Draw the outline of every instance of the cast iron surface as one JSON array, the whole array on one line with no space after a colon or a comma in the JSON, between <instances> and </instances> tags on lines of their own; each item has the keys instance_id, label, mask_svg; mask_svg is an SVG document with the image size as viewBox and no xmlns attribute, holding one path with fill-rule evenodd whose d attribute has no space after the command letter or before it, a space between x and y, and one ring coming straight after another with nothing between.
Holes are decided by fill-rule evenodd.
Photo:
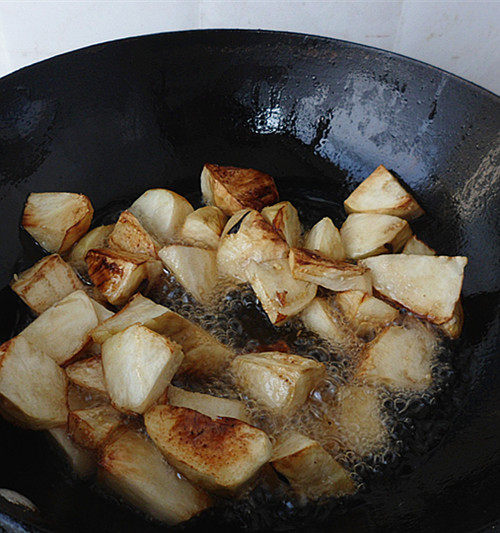
<instances>
[{"instance_id":1,"label":"cast iron surface","mask_svg":"<svg viewBox=\"0 0 500 533\"><path fill-rule=\"evenodd\" d=\"M118 199L132 200L149 187L165 187L191 195L197 190L201 165L207 161L258 168L275 176L283 198L301 200L313 219L330 214L340 223L338 203L380 163L400 174L428 214L414 227L421 238L445 255L463 254L470 258L464 286L465 329L461 340L452 348L455 365L448 401L433 407L432 421L414 422L412 430L433 438L410 437L406 460L382 476L351 503L325 511L309 507L295 514L271 505L240 509L239 513L213 513L191 527L239 528L246 524L263 529L293 528L306 531L473 531L489 527L499 516L500 385L498 351L498 299L500 254L498 236L499 175L498 171L500 116L497 96L444 72L394 54L335 40L295 34L249 31L201 31L148 36L98 45L37 64L0 80L0 287L6 286L12 274L32 262L40 252L18 227L23 204L30 191L72 191L86 193L98 210ZM40 508L39 517L0 500L0 512L8 528L46 528L56 531L155 531L161 528L68 476L41 433L19 430L1 421L0 486L20 491ZM7 288L0 293L1 341L9 337L21 307ZM418 449L411 449L411 442L425 443Z\"/></svg>"}]
</instances>

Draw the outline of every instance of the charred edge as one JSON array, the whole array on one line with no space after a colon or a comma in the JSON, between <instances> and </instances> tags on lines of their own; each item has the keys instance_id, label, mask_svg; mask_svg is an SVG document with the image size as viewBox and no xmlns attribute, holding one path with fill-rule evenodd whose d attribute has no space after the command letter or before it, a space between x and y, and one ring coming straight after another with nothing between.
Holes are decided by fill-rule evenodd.
<instances>
[{"instance_id":1,"label":"charred edge","mask_svg":"<svg viewBox=\"0 0 500 533\"><path fill-rule=\"evenodd\" d=\"M332 268L339 270L357 272L361 274L365 273L367 270L365 267L347 262L331 259L316 251L312 251L304 249L293 249L292 255L294 262L297 266L310 266L311 264L315 264Z\"/></svg>"},{"instance_id":2,"label":"charred edge","mask_svg":"<svg viewBox=\"0 0 500 533\"><path fill-rule=\"evenodd\" d=\"M272 241L277 243L286 244L284 240L281 236L279 231L275 228L273 224L271 224L259 213L253 222L253 226L257 229L264 230L267 234L267 238Z\"/></svg>"},{"instance_id":3,"label":"charred edge","mask_svg":"<svg viewBox=\"0 0 500 533\"><path fill-rule=\"evenodd\" d=\"M268 205L275 203L278 199L278 195L274 184L260 184L251 188L241 195L241 201L247 205L251 205L259 210Z\"/></svg>"},{"instance_id":4,"label":"charred edge","mask_svg":"<svg viewBox=\"0 0 500 533\"><path fill-rule=\"evenodd\" d=\"M278 199L278 194L274 180L270 175L254 169L228 166L220 166L213 164L207 164L206 167L212 173L214 178L225 187L232 196L245 206L252 206L259 210L263 207L275 203Z\"/></svg>"},{"instance_id":5,"label":"charred edge","mask_svg":"<svg viewBox=\"0 0 500 533\"><path fill-rule=\"evenodd\" d=\"M410 314L427 321L436 326L440 326L449 321L452 317L446 320L442 321L436 321L436 317L431 314L426 315L424 314L420 314L410 309L404 305L397 301L390 298L381 293L373 286L373 296L374 296L396 308L397 309L402 310Z\"/></svg>"},{"instance_id":6,"label":"charred edge","mask_svg":"<svg viewBox=\"0 0 500 533\"><path fill-rule=\"evenodd\" d=\"M89 275L94 284L98 288L107 282L111 277L120 277L123 273L123 268L111 261L110 261L105 257L89 252L86 257L86 263L87 261Z\"/></svg>"},{"instance_id":7,"label":"charred edge","mask_svg":"<svg viewBox=\"0 0 500 533\"><path fill-rule=\"evenodd\" d=\"M31 212L27 210L30 208L26 208L24 213L22 217L21 223L24 228L32 227L36 227L39 225L39 221L38 221L35 213L31 213Z\"/></svg>"},{"instance_id":8,"label":"charred edge","mask_svg":"<svg viewBox=\"0 0 500 533\"><path fill-rule=\"evenodd\" d=\"M284 221L285 217L284 213L285 211L285 207L281 207L278 211L272 222L272 225L283 240L287 240L286 239L283 229L284 229Z\"/></svg>"},{"instance_id":9,"label":"charred edge","mask_svg":"<svg viewBox=\"0 0 500 533\"><path fill-rule=\"evenodd\" d=\"M0 346L0 370L2 369L3 363L8 352L12 344L13 345L15 341L16 336L13 338L6 341L2 344Z\"/></svg>"}]
</instances>

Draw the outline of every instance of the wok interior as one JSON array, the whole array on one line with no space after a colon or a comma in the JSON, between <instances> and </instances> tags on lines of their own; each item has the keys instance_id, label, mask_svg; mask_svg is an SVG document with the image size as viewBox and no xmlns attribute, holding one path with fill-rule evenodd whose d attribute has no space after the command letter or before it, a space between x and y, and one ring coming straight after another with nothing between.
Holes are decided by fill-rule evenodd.
<instances>
[{"instance_id":1,"label":"wok interior","mask_svg":"<svg viewBox=\"0 0 500 533\"><path fill-rule=\"evenodd\" d=\"M243 32L201 32L155 36L96 47L46 62L2 80L0 110L0 171L1 181L0 212L5 213L0 271L2 285L42 254L18 226L23 203L29 191L68 190L87 194L96 208L108 213L152 186L170 187L197 203L199 170L206 161L256 167L274 176L282 198L298 205L305 225L327 215L338 225L342 220L341 200L381 162L400 174L428 214L413 226L417 235L443 254L470 256L464 291L465 327L462 339L452 346L454 372L438 401L415 425L416 435L405 459L375 475L368 491L341 508L309 506L299 511L286 509L263 495L254 508L237 505L225 511L213 510L191 527L241 523L263 529L285 524L298 528L308 527L367 530L404 524L408 529L449 527L466 531L497 518L494 495L498 482L498 423L493 412L499 401L498 364L495 360L498 252L492 240L498 199L494 138L499 126L497 98L435 69L384 53L330 40L283 34ZM18 491L33 500L54 528L80 530L155 530L160 528L72 479L41 434L19 430L2 421L1 485ZM26 312L7 288L1 291L2 339L7 339ZM28 522L36 518L1 503L0 509Z\"/></svg>"}]
</instances>

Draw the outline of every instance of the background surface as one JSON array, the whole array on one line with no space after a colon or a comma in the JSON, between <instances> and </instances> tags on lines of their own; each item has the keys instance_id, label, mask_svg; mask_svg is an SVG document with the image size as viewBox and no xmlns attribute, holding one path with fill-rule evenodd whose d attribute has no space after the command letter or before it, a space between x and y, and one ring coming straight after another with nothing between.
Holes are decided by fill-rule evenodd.
<instances>
[{"instance_id":1,"label":"background surface","mask_svg":"<svg viewBox=\"0 0 500 533\"><path fill-rule=\"evenodd\" d=\"M91 44L123 37L166 31L205 28L254 28L284 30L316 34L339 38L387 49L424 61L445 69L500 94L500 1L435 1L431 2L412 0L378 1L332 1L328 0L290 1L282 0L266 1L223 0L97 1L19 1L0 0L0 76L42 59Z\"/></svg>"}]
</instances>

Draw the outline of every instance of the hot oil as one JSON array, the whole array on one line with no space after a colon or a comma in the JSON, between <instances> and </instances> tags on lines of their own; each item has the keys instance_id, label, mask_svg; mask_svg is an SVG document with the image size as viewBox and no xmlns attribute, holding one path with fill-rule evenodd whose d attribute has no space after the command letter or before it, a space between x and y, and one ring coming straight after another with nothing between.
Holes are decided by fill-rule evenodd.
<instances>
[{"instance_id":1,"label":"hot oil","mask_svg":"<svg viewBox=\"0 0 500 533\"><path fill-rule=\"evenodd\" d=\"M288 419L266 413L253 399L237 394L229 372L201 383L178 382L178 384L201 392L229 398L239 398L245 401L253 423L268 433L273 441L285 428L301 432L315 439L352 472L358 484L358 490L362 495L370 492L381 477L389 475L404 464L409 446L418 447L411 440L419 430L413 419L422 421L422 417L429 416L427 427L432 426L431 412L443 385L449 376L450 368L446 361L446 351L438 344L432 370L433 382L430 388L423 392L402 391L397 393L380 388L369 387L362 383L352 385L352 377L363 350L364 342L354 340L342 346L332 344L305 328L297 318L279 328L271 324L249 285L223 285L210 306L200 306L167 271L149 295L153 300L170 308L208 331L221 342L233 348L236 354L267 351L281 351L313 358L325 363L327 376L301 409ZM286 484L281 484L272 497L261 487L253 490L235 504L229 504L225 511L232 520L241 521L241 516L247 516L250 524L255 519L250 511L258 512L260 500L272 498L285 514L295 514L305 501L293 495ZM367 401L368 407L345 426L338 415L340 403L347 404L347 398L356 394ZM343 498L319 502L324 507L343 505ZM417 319L403 315L399 318L399 323Z\"/></svg>"},{"instance_id":2,"label":"hot oil","mask_svg":"<svg viewBox=\"0 0 500 533\"><path fill-rule=\"evenodd\" d=\"M379 438L375 429L372 440L381 442L362 458L358 454L343 449L347 442L335 414L338 407L338 392L351 381L353 365L360 355L359 343L341 347L333 345L304 328L298 319L278 328L271 324L250 287L246 285L226 285L222 287L213 305L202 307L178 284L173 276L165 273L148 296L204 328L221 341L240 353L278 350L314 358L326 364L327 377L299 412L289 419L268 415L254 402L243 396L255 424L268 431L273 439L285 427L302 431L316 439L353 473L359 483L357 497L335 498L319 502L305 502L293 495L286 483L270 484L264 479L242 498L221 504L189 522L196 529L216 519L221 528L236 527L252 530L277 530L290 527L307 528L316 523L324 523L350 506L358 506L360 501L376 502L393 478L409 476L418 467L423 457L443 438L467 388L467 380L455 369L467 367L467 361L454 359L452 346L441 346L433 366L433 385L423 393L389 393L383 389L370 390L366 393L377 398L381 411ZM341 223L344 215L340 204L321 201L304 193L297 202L290 193L287 198L297 206L301 219L307 228L324 216L331 216L337 226ZM239 398L228 374L204 383L176 383L199 391L230 398ZM114 222L131 201L119 201L96 215L94 225ZM19 314L13 335L30 322L32 318L24 306ZM350 446L359 447L366 443L352 432ZM289 180L289 191L295 191L293 180ZM79 395L74 396L78 401L89 401Z\"/></svg>"}]
</instances>

